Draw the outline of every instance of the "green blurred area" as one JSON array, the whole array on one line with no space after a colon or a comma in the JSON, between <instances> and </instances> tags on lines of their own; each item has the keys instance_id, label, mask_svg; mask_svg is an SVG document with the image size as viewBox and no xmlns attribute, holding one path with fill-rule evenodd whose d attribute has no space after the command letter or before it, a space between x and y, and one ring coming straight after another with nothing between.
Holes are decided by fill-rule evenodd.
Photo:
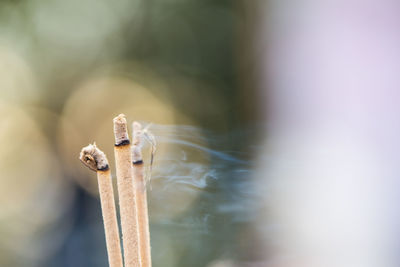
<instances>
[{"instance_id":1,"label":"green blurred area","mask_svg":"<svg viewBox=\"0 0 400 267\"><path fill-rule=\"evenodd\" d=\"M243 110L241 104L238 67L240 57L234 54L240 50L240 26L245 18L240 1L225 0L215 1L182 1L168 0L134 1L122 0L110 2L106 1L17 1L3 2L1 6L0 43L9 48L26 62L38 85L28 97L23 91L11 93L15 99L25 99L31 104L43 106L60 114L66 100L75 87L95 72L104 71L108 74L125 75L144 86L148 83L160 82L166 84L168 88L150 88L154 93L172 101L175 107L200 123L216 129L235 127L250 117L249 110ZM209 116L217 113L220 116Z\"/></svg>"}]
</instances>

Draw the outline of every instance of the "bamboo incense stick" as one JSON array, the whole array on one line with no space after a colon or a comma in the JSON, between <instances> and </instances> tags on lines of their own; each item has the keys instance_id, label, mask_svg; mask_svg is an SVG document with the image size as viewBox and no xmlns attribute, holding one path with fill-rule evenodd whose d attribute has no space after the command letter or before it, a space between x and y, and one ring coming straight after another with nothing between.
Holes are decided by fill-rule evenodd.
<instances>
[{"instance_id":1,"label":"bamboo incense stick","mask_svg":"<svg viewBox=\"0 0 400 267\"><path fill-rule=\"evenodd\" d=\"M139 253L141 261L142 267L151 267L151 260L150 237L148 215L147 199L146 184L144 177L144 167L142 155L141 151L142 141L142 126L137 122L133 122L132 147L132 153L133 173L135 188L135 193L137 209L138 226L139 236Z\"/></svg>"},{"instance_id":2,"label":"bamboo incense stick","mask_svg":"<svg viewBox=\"0 0 400 267\"><path fill-rule=\"evenodd\" d=\"M131 164L132 160L131 151L130 152L131 147L128 135L127 126L125 115L121 114L113 119L114 126L115 144L114 148L116 164L120 211L123 244L124 248L124 257L125 267L139 267L140 265L138 242L137 215L136 212L136 204L133 180L132 166Z\"/></svg>"},{"instance_id":3,"label":"bamboo incense stick","mask_svg":"<svg viewBox=\"0 0 400 267\"><path fill-rule=\"evenodd\" d=\"M106 243L108 255L109 267L123 267L122 257L120 243L119 230L117 220L113 189L111 175L107 159L105 154L97 148L95 144L90 144L82 149L80 155L80 160L90 169L97 172L99 190L101 205L103 219L105 231Z\"/></svg>"}]
</instances>

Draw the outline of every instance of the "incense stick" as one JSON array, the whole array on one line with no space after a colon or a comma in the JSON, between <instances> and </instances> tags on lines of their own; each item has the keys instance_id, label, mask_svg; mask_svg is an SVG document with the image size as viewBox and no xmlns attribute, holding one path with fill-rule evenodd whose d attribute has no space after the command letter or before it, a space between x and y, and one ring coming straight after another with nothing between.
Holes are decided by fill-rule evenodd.
<instances>
[{"instance_id":1,"label":"incense stick","mask_svg":"<svg viewBox=\"0 0 400 267\"><path fill-rule=\"evenodd\" d=\"M132 158L130 149L131 147L127 130L127 124L125 115L121 114L113 119L114 126L115 144L114 148L116 164L120 211L123 244L124 248L124 257L125 267L139 267L140 265L138 242L137 215L136 212L136 204L133 181L132 164L131 166Z\"/></svg>"},{"instance_id":2,"label":"incense stick","mask_svg":"<svg viewBox=\"0 0 400 267\"><path fill-rule=\"evenodd\" d=\"M107 159L105 154L97 148L95 144L82 148L80 155L80 160L90 169L97 172L99 191L100 196L102 213L104 225L109 265L111 267L123 267L120 243L119 230L117 221L111 175Z\"/></svg>"},{"instance_id":3,"label":"incense stick","mask_svg":"<svg viewBox=\"0 0 400 267\"><path fill-rule=\"evenodd\" d=\"M149 229L148 212L147 202L146 183L144 177L144 167L142 155L141 151L142 139L142 126L137 122L133 122L132 147L132 152L133 174L135 186L135 191L137 210L138 225L139 237L139 253L141 261L142 267L151 267L151 260L150 237Z\"/></svg>"}]
</instances>

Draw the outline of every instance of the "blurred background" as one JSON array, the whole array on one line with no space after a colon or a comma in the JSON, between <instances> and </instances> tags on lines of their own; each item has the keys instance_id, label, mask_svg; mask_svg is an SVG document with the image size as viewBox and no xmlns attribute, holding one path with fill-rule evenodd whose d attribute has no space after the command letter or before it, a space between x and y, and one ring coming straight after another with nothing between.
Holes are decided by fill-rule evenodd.
<instances>
[{"instance_id":1,"label":"blurred background","mask_svg":"<svg viewBox=\"0 0 400 267\"><path fill-rule=\"evenodd\" d=\"M245 174L230 174L229 165L235 165L235 157L224 159L225 154L213 154L213 151L230 151L241 157L242 166L248 161L245 130L256 122L252 87L248 86L245 70L250 53L248 40L253 16L252 6L240 1L223 0L219 1L175 0L57 1L1 1L0 6L0 192L0 266L108 266L103 227L95 173L90 172L78 160L80 149L93 141L108 155L115 179L112 118L121 113L125 113L130 123L134 120L154 123L153 131L157 138L166 138L159 141L149 197L153 261L155 266L208 266L221 258L231 260L239 249L239 229L246 228L247 220L233 221L232 217L239 211L229 211L235 201L240 203L244 196L229 196L241 179L250 179L249 167L240 166L235 169L244 168ZM228 210L218 211L216 202L226 206ZM173 125L188 125L176 129ZM246 247L249 241L240 241ZM188 144L181 144L185 137ZM229 175L237 175L228 181Z\"/></svg>"},{"instance_id":2,"label":"blurred background","mask_svg":"<svg viewBox=\"0 0 400 267\"><path fill-rule=\"evenodd\" d=\"M157 150L148 190L153 266L234 267L240 266L295 267L398 267L399 231L398 201L400 132L399 115L400 25L400 2L388 0L301 0L297 1L277 0L105 0L69 1L9 0L0 3L0 266L38 266L51 267L108 266L102 219L95 175L78 161L79 149L94 141L107 154L115 177L113 146L112 117L125 112L130 123L134 120L152 124L149 129L157 139ZM149 160L149 147L145 147L145 159Z\"/></svg>"}]
</instances>

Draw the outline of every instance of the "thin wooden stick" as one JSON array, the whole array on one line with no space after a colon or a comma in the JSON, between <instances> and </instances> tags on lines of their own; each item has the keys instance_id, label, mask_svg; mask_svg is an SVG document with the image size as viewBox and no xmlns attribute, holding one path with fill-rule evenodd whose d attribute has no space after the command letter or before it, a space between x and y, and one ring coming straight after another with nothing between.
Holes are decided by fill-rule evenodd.
<instances>
[{"instance_id":1,"label":"thin wooden stick","mask_svg":"<svg viewBox=\"0 0 400 267\"><path fill-rule=\"evenodd\" d=\"M109 265L111 267L123 267L122 257L120 243L119 230L117 220L114 196L111 175L107 159L105 154L97 148L95 144L82 148L80 155L80 160L89 168L97 172L99 190L105 233Z\"/></svg>"},{"instance_id":2,"label":"thin wooden stick","mask_svg":"<svg viewBox=\"0 0 400 267\"><path fill-rule=\"evenodd\" d=\"M132 154L133 172L135 188L135 192L137 209L138 226L139 234L139 251L142 267L151 267L151 260L150 237L149 227L148 212L147 201L146 182L144 178L144 167L142 155L141 151L142 139L142 126L137 122L133 122L132 147Z\"/></svg>"},{"instance_id":3,"label":"thin wooden stick","mask_svg":"<svg viewBox=\"0 0 400 267\"><path fill-rule=\"evenodd\" d=\"M124 257L125 267L139 267L140 265L138 242L137 215L136 212L136 204L133 181L132 165L131 164L132 160L131 151L130 152L131 147L128 135L125 115L121 114L113 119L114 125L115 144L114 148L116 164L120 211L123 243L124 249Z\"/></svg>"}]
</instances>

